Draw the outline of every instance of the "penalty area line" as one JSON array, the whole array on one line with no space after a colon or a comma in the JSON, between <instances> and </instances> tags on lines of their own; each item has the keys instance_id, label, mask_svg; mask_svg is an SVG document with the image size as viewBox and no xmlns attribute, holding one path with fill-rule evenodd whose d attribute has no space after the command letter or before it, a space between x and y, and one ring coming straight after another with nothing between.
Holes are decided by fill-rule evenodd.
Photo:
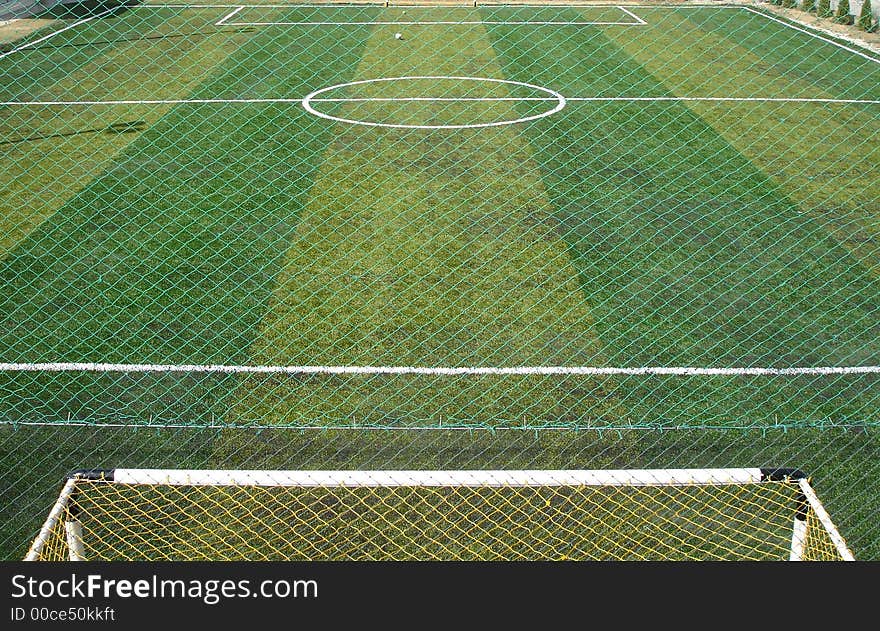
<instances>
[{"instance_id":1,"label":"penalty area line","mask_svg":"<svg viewBox=\"0 0 880 631\"><path fill-rule=\"evenodd\" d=\"M337 21L297 21L285 22L281 21L267 22L224 22L224 26L289 26L293 27L312 26L419 26L478 26L482 25L491 26L645 26L646 22L600 22L578 21L508 21L500 20L496 21L488 20L483 21L475 20L435 20L433 21L349 21L345 22Z\"/></svg>"},{"instance_id":2,"label":"penalty area line","mask_svg":"<svg viewBox=\"0 0 880 631\"><path fill-rule=\"evenodd\" d=\"M185 373L230 374L347 375L417 375L440 376L548 376L583 375L587 376L640 375L673 376L798 376L880 374L880 366L839 366L778 368L764 367L694 367L682 366L616 367L586 366L525 366L503 367L481 366L461 367L395 366L331 366L309 365L300 366L274 365L254 366L246 365L198 364L136 364L73 362L17 363L0 363L0 372L77 372L100 373L111 372L134 373Z\"/></svg>"},{"instance_id":3,"label":"penalty area line","mask_svg":"<svg viewBox=\"0 0 880 631\"><path fill-rule=\"evenodd\" d=\"M215 23L215 26L223 26L230 19L240 12L246 7L240 6L235 9L227 14Z\"/></svg>"},{"instance_id":4,"label":"penalty area line","mask_svg":"<svg viewBox=\"0 0 880 631\"><path fill-rule=\"evenodd\" d=\"M647 25L647 22L637 15L623 6L618 6L617 8L637 21L637 24L642 25Z\"/></svg>"}]
</instances>

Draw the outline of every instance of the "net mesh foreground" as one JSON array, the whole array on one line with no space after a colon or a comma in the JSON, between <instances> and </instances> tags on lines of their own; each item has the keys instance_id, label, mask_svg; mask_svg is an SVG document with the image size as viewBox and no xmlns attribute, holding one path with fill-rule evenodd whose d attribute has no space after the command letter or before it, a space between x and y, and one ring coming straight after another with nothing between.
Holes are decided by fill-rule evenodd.
<instances>
[{"instance_id":1,"label":"net mesh foreground","mask_svg":"<svg viewBox=\"0 0 880 631\"><path fill-rule=\"evenodd\" d=\"M788 560L792 552L793 528L799 510L807 525L798 560L841 560L841 555L823 524L805 506L797 483L788 482L635 487L566 485L552 486L321 486L306 488L282 486L176 486L77 481L69 504L53 526L36 558L43 560L69 560L72 551L64 523L74 520L81 528L72 544L79 559L95 560L686 560Z\"/></svg>"},{"instance_id":2,"label":"net mesh foreground","mask_svg":"<svg viewBox=\"0 0 880 631\"><path fill-rule=\"evenodd\" d=\"M296 6L151 1L57 6L37 21L0 24L0 505L0 556L20 559L52 503L57 479L82 466L282 468L730 467L746 462L808 470L859 558L880 558L880 441L880 206L880 57L874 48L815 29L813 16L794 23L767 4L611 6Z\"/></svg>"}]
</instances>

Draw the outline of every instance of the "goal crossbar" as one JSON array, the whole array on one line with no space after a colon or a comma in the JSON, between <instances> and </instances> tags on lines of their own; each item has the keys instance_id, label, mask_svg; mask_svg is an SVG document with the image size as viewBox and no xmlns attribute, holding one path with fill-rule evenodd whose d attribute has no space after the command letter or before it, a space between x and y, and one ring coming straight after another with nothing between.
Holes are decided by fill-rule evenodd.
<instances>
[{"instance_id":1,"label":"goal crossbar","mask_svg":"<svg viewBox=\"0 0 880 631\"><path fill-rule=\"evenodd\" d=\"M780 553L780 530L788 529L787 559L830 558L855 559L803 472L790 468L654 469L612 470L215 470L118 468L78 470L68 475L59 497L29 551L26 560L57 559L81 560L95 555L98 546L86 547L84 539L107 541L130 534L141 539L148 530L157 537L156 547L172 551L179 528L206 529L205 515L221 515L213 527L236 540L253 526L241 518L270 519L302 541L290 554L297 556L320 550L320 558L342 546L359 559L362 547L399 545L409 559L421 554L454 558L460 552L498 558L494 550L524 546L523 559L568 546L586 558L603 552L583 542L598 531L606 541L617 536L629 545L634 533L662 532L679 526L706 547L741 536L750 551L768 547L766 537L775 538L775 555ZM430 550L383 538L391 531L404 538L423 528L437 535ZM188 547L196 540L216 542L223 537L212 531L188 536L177 543ZM179 512L181 521L152 523L156 512L167 516ZM675 548L664 542L655 549L677 555ZM255 556L269 558L284 553L276 547L268 557L254 549ZM554 525L565 524L560 533L553 531ZM640 558L625 551L623 558ZM761 509L776 516L760 516ZM109 511L103 504L116 503ZM565 553L553 558L572 558Z\"/></svg>"},{"instance_id":2,"label":"goal crossbar","mask_svg":"<svg viewBox=\"0 0 880 631\"><path fill-rule=\"evenodd\" d=\"M807 477L802 471L789 468L721 468L598 470L371 470L271 470L128 469L85 469L72 472L67 479L99 480L129 484L159 484L171 486L279 486L302 487L337 486L346 487L407 486L441 487L446 486L483 487L516 486L663 486L688 485L745 484L766 481L799 480Z\"/></svg>"},{"instance_id":3,"label":"goal crossbar","mask_svg":"<svg viewBox=\"0 0 880 631\"><path fill-rule=\"evenodd\" d=\"M409 486L429 487L576 486L651 486L755 483L770 477L772 471L753 468L730 469L656 469L634 470L380 470L376 471L332 470L269 471L251 470L176 470L154 469L117 469L102 474L116 482L130 484L158 484L174 486L205 486L228 485L236 486L343 487L386 487ZM797 474L792 477L796 479L804 476Z\"/></svg>"}]
</instances>

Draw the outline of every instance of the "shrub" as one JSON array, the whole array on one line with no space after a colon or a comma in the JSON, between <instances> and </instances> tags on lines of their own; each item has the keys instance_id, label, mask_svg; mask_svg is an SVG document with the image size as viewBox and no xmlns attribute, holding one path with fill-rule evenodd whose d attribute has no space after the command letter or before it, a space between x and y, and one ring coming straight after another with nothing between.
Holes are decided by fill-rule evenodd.
<instances>
[{"instance_id":1,"label":"shrub","mask_svg":"<svg viewBox=\"0 0 880 631\"><path fill-rule=\"evenodd\" d=\"M859 28L870 33L874 22L871 3L871 0L864 0L857 23Z\"/></svg>"},{"instance_id":2,"label":"shrub","mask_svg":"<svg viewBox=\"0 0 880 631\"><path fill-rule=\"evenodd\" d=\"M817 16L822 17L831 17L832 13L830 4L830 0L818 0Z\"/></svg>"},{"instance_id":3,"label":"shrub","mask_svg":"<svg viewBox=\"0 0 880 631\"><path fill-rule=\"evenodd\" d=\"M803 0L802 10L809 13L815 13L817 9L816 8L816 0Z\"/></svg>"},{"instance_id":4,"label":"shrub","mask_svg":"<svg viewBox=\"0 0 880 631\"><path fill-rule=\"evenodd\" d=\"M853 18L850 14L850 9L849 0L839 0L837 10L833 21L839 24L853 24Z\"/></svg>"}]
</instances>

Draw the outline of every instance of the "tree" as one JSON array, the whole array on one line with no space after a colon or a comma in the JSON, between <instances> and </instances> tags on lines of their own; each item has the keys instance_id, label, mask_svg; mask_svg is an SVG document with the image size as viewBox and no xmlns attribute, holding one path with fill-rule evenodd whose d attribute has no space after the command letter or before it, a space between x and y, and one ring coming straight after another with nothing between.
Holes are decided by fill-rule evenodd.
<instances>
[{"instance_id":1,"label":"tree","mask_svg":"<svg viewBox=\"0 0 880 631\"><path fill-rule=\"evenodd\" d=\"M818 4L817 15L824 18L831 17L832 13L830 4L830 0L818 0Z\"/></svg>"},{"instance_id":2,"label":"tree","mask_svg":"<svg viewBox=\"0 0 880 631\"><path fill-rule=\"evenodd\" d=\"M809 13L816 13L816 0L803 0L802 10Z\"/></svg>"}]
</instances>

